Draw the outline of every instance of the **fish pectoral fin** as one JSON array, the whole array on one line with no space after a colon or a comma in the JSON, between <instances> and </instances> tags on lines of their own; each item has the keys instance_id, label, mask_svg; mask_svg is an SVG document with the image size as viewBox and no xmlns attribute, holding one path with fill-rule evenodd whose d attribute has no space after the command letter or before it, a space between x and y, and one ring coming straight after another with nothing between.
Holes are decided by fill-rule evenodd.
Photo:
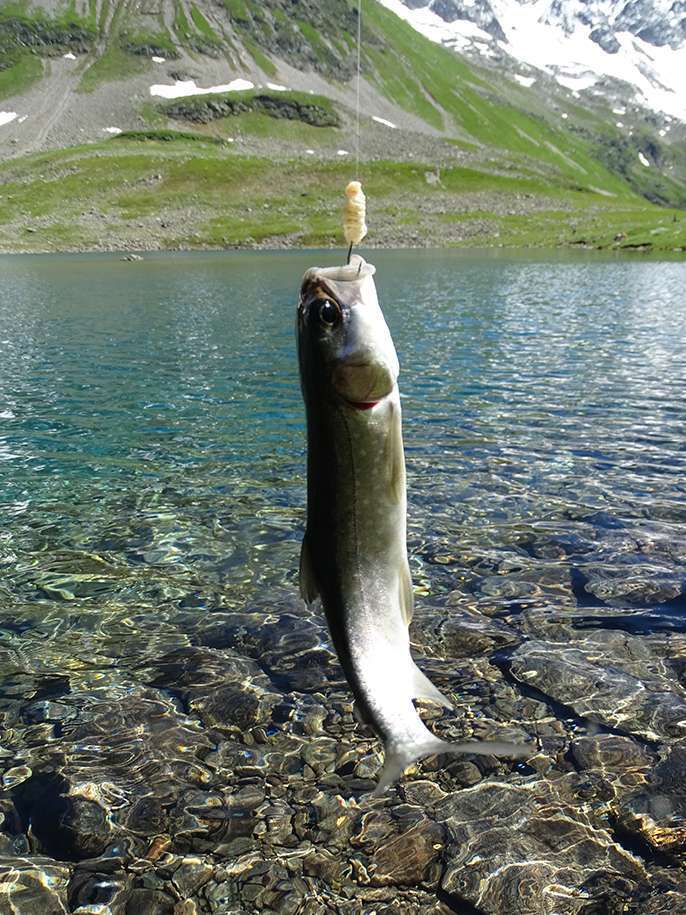
<instances>
[{"instance_id":1,"label":"fish pectoral fin","mask_svg":"<svg viewBox=\"0 0 686 915\"><path fill-rule=\"evenodd\" d=\"M303 600L308 604L313 603L319 595L319 590L314 577L307 537L306 535L302 543L300 558L299 577L300 593Z\"/></svg>"},{"instance_id":2,"label":"fish pectoral fin","mask_svg":"<svg viewBox=\"0 0 686 915\"><path fill-rule=\"evenodd\" d=\"M400 580L399 584L400 592L399 598L401 611L403 619L408 626L412 619L414 608L414 601L412 583L409 565L406 560L402 565L400 573Z\"/></svg>"},{"instance_id":3,"label":"fish pectoral fin","mask_svg":"<svg viewBox=\"0 0 686 915\"><path fill-rule=\"evenodd\" d=\"M420 699L430 699L448 708L454 708L453 704L429 679L412 661L413 693L413 697Z\"/></svg>"},{"instance_id":4,"label":"fish pectoral fin","mask_svg":"<svg viewBox=\"0 0 686 915\"><path fill-rule=\"evenodd\" d=\"M385 443L385 453L387 466L389 493L393 502L399 503L404 495L406 486L406 475L400 414L399 409L391 402L391 427Z\"/></svg>"}]
</instances>

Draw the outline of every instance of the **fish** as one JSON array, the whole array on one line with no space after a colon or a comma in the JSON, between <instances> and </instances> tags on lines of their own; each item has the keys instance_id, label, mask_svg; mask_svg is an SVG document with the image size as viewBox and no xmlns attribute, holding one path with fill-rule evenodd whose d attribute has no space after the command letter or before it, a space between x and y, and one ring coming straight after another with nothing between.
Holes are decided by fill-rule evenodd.
<instances>
[{"instance_id":1,"label":"fish","mask_svg":"<svg viewBox=\"0 0 686 915\"><path fill-rule=\"evenodd\" d=\"M430 699L450 709L452 704L417 666L411 655L409 628L413 612L413 591L406 542L406 477L398 383L399 360L379 303L374 280L375 267L354 254L346 266L309 269L303 277L297 312L297 342L300 379L307 424L307 519L300 557L300 594L308 605L320 599L337 656L354 697L356 718L369 725L384 744L384 762L374 795L385 793L411 763L430 755L468 753L518 757L529 753L522 745L494 742L449 743L436 737L421 720L413 700Z\"/></svg>"}]
</instances>

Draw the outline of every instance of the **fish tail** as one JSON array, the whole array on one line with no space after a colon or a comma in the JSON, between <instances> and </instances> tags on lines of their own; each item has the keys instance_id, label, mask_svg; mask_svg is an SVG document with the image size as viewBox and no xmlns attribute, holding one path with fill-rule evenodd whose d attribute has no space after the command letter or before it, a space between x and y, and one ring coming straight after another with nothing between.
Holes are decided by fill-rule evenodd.
<instances>
[{"instance_id":1,"label":"fish tail","mask_svg":"<svg viewBox=\"0 0 686 915\"><path fill-rule=\"evenodd\" d=\"M482 741L459 743L453 743L434 738L412 744L401 746L386 746L384 765L377 785L371 796L380 796L389 787L396 782L411 763L428 756L442 754L461 754L490 755L517 758L521 758L531 754L532 749L524 745L497 741Z\"/></svg>"}]
</instances>

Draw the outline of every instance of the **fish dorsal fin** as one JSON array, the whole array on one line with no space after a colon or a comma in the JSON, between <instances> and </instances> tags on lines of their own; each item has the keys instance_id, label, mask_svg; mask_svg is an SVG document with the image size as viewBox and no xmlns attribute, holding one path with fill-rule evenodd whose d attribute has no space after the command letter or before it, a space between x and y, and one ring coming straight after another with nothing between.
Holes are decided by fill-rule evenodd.
<instances>
[{"instance_id":1,"label":"fish dorsal fin","mask_svg":"<svg viewBox=\"0 0 686 915\"><path fill-rule=\"evenodd\" d=\"M410 569L406 559L401 565L399 587L399 600L402 618L408 627L412 619L414 608L414 600Z\"/></svg>"},{"instance_id":2,"label":"fish dorsal fin","mask_svg":"<svg viewBox=\"0 0 686 915\"><path fill-rule=\"evenodd\" d=\"M308 543L306 534L302 544L300 558L299 576L300 592L302 599L308 604L313 603L319 595L319 589L315 581Z\"/></svg>"},{"instance_id":3,"label":"fish dorsal fin","mask_svg":"<svg viewBox=\"0 0 686 915\"><path fill-rule=\"evenodd\" d=\"M418 667L412 661L413 697L419 699L429 699L438 703L448 708L453 708L453 703L444 695L440 691Z\"/></svg>"}]
</instances>

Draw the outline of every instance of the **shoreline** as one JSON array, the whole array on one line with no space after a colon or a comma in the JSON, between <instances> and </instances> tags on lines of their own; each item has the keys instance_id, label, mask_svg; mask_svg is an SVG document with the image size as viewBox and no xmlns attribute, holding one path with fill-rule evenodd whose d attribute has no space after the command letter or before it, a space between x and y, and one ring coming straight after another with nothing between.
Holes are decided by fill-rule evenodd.
<instances>
[{"instance_id":1,"label":"shoreline","mask_svg":"<svg viewBox=\"0 0 686 915\"><path fill-rule=\"evenodd\" d=\"M363 244L360 248L377 251L432 251L474 253L478 252L501 253L526 253L547 252L558 254L571 254L577 252L585 254L596 254L677 260L686 258L686 247L661 248L649 245L624 245L546 244L524 245L496 243L482 243L471 245L463 245L452 243L441 244L432 239L431 243L419 244L378 241ZM0 256L67 255L101 254L120 255L120 260L144 260L146 255L167 254L180 254L272 252L295 253L309 251L344 251L344 244L318 245L279 243L271 239L268 243L240 244L224 246L212 245L156 247L131 245L73 246L28 249L0 246Z\"/></svg>"},{"instance_id":2,"label":"shoreline","mask_svg":"<svg viewBox=\"0 0 686 915\"><path fill-rule=\"evenodd\" d=\"M143 255L152 251L214 251L293 250L342 246L341 223L342 191L350 177L350 165L340 162L277 160L230 154L179 141L171 149L160 142L127 140L61 151L0 168L0 192L3 206L0 221L0 251L7 254L106 252ZM370 236L367 247L514 250L579 250L683 256L686 252L686 210L660 207L632 193L606 195L593 188L555 184L547 176L532 174L495 174L455 164L382 160L365 163L365 188Z\"/></svg>"}]
</instances>

